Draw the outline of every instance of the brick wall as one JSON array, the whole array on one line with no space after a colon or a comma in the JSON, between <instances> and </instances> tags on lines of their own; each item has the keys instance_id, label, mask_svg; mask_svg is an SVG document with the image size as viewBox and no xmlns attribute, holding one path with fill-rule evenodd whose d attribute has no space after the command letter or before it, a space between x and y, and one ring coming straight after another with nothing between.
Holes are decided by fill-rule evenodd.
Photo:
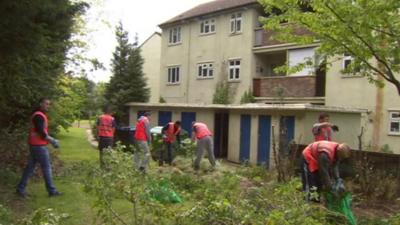
<instances>
[{"instance_id":1,"label":"brick wall","mask_svg":"<svg viewBox=\"0 0 400 225\"><path fill-rule=\"evenodd\" d=\"M294 77L286 76L284 77L274 77L256 78L253 80L254 94L257 97L315 97L316 89L316 76L310 76Z\"/></svg>"}]
</instances>

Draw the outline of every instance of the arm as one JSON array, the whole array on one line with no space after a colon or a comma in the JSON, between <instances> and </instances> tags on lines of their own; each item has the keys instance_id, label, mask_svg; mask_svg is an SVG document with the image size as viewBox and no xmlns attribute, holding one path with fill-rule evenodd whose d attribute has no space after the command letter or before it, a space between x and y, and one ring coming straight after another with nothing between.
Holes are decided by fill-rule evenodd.
<instances>
[{"instance_id":1,"label":"arm","mask_svg":"<svg viewBox=\"0 0 400 225\"><path fill-rule=\"evenodd\" d=\"M151 137L150 128L150 124L149 123L145 123L145 129L146 135L148 139L148 140L146 141L151 142Z\"/></svg>"},{"instance_id":2,"label":"arm","mask_svg":"<svg viewBox=\"0 0 400 225\"><path fill-rule=\"evenodd\" d=\"M116 126L116 122L114 118L112 121L112 129L113 135L115 132Z\"/></svg>"},{"instance_id":3,"label":"arm","mask_svg":"<svg viewBox=\"0 0 400 225\"><path fill-rule=\"evenodd\" d=\"M319 176L322 183L324 187L324 189L328 190L332 187L333 183L333 180L332 180L330 175L329 172L330 163L327 154L323 153L321 153L318 159L318 166Z\"/></svg>"},{"instance_id":4,"label":"arm","mask_svg":"<svg viewBox=\"0 0 400 225\"><path fill-rule=\"evenodd\" d=\"M44 118L41 116L37 115L33 117L33 121L34 127L37 133L44 139L46 139L48 135L48 133L47 135L44 129Z\"/></svg>"},{"instance_id":5,"label":"arm","mask_svg":"<svg viewBox=\"0 0 400 225\"><path fill-rule=\"evenodd\" d=\"M196 127L194 127L193 126L191 138L193 142L194 141L196 140Z\"/></svg>"}]
</instances>

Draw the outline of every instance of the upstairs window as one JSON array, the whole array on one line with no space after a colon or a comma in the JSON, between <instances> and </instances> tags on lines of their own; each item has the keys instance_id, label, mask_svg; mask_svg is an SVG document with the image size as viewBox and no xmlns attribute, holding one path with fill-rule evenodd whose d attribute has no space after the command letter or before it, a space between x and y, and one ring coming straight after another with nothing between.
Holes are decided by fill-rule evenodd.
<instances>
[{"instance_id":1,"label":"upstairs window","mask_svg":"<svg viewBox=\"0 0 400 225\"><path fill-rule=\"evenodd\" d=\"M200 34L205 34L214 33L215 31L215 19L210 19L206 20L203 20L200 25Z\"/></svg>"},{"instance_id":2,"label":"upstairs window","mask_svg":"<svg viewBox=\"0 0 400 225\"><path fill-rule=\"evenodd\" d=\"M389 134L396 135L400 135L400 111L395 111L397 112L390 112L389 123L390 121L389 128Z\"/></svg>"},{"instance_id":3,"label":"upstairs window","mask_svg":"<svg viewBox=\"0 0 400 225\"><path fill-rule=\"evenodd\" d=\"M174 66L172 67L168 67L168 73L167 84L179 84L180 80L180 67L178 66Z\"/></svg>"},{"instance_id":4,"label":"upstairs window","mask_svg":"<svg viewBox=\"0 0 400 225\"><path fill-rule=\"evenodd\" d=\"M229 63L229 80L232 81L239 80L240 78L240 67L241 61L239 60L230 60Z\"/></svg>"},{"instance_id":5,"label":"upstairs window","mask_svg":"<svg viewBox=\"0 0 400 225\"><path fill-rule=\"evenodd\" d=\"M213 64L211 63L201 63L203 64L198 64L198 78L212 78L213 76Z\"/></svg>"},{"instance_id":6,"label":"upstairs window","mask_svg":"<svg viewBox=\"0 0 400 225\"><path fill-rule=\"evenodd\" d=\"M350 64L354 61L354 57L352 55L345 53L343 57L343 64L342 69L345 70L345 71L350 69ZM360 68L353 68L353 69L352 73L351 71L347 74L351 73L355 74L359 72L360 72Z\"/></svg>"},{"instance_id":7,"label":"upstairs window","mask_svg":"<svg viewBox=\"0 0 400 225\"><path fill-rule=\"evenodd\" d=\"M169 30L169 44L174 44L181 43L181 27L174 27Z\"/></svg>"},{"instance_id":8,"label":"upstairs window","mask_svg":"<svg viewBox=\"0 0 400 225\"><path fill-rule=\"evenodd\" d=\"M233 33L241 33L242 31L242 13L236 13L231 15L230 24L230 32Z\"/></svg>"}]
</instances>

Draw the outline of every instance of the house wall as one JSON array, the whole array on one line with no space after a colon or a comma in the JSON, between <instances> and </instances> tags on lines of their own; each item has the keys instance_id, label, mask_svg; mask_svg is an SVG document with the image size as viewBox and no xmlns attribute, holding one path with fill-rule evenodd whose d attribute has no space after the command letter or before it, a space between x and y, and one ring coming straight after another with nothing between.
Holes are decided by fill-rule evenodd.
<instances>
[{"instance_id":1,"label":"house wall","mask_svg":"<svg viewBox=\"0 0 400 225\"><path fill-rule=\"evenodd\" d=\"M376 112L375 107L377 103L376 99L378 88L374 85L368 82L367 78L360 76L348 76L344 75L340 72L342 68L342 60L335 60L331 68L328 70L326 79L327 83L326 90L326 106L339 106L359 108L364 108L370 110L371 114L365 115L361 125L366 128L364 130L363 140L364 146L372 145L374 124L377 121L375 116ZM379 148L386 144L390 146L390 149L394 152L400 154L400 135L389 135L389 110L396 110L400 111L400 98L393 84L385 82L385 87L381 90L383 95L383 109L379 119L381 119L380 126L374 126L379 127L378 133L380 138L378 144Z\"/></svg>"},{"instance_id":2,"label":"house wall","mask_svg":"<svg viewBox=\"0 0 400 225\"><path fill-rule=\"evenodd\" d=\"M159 90L160 92L160 72L159 65L160 67L161 47L161 34L155 33L140 47L141 51L141 54L144 60L143 69L144 74L147 79L147 85L150 89L150 97L149 102L154 103L158 103L160 95Z\"/></svg>"},{"instance_id":3,"label":"house wall","mask_svg":"<svg viewBox=\"0 0 400 225\"><path fill-rule=\"evenodd\" d=\"M254 30L257 14L256 9L248 8L246 9L239 9L222 14L208 17L216 19L216 33L204 35L200 34L200 26L201 20L191 20L181 25L181 37L182 43L177 45L168 45L169 33L169 29L176 26L167 27L163 28L162 40L161 76L160 92L167 102L192 103L202 103L211 104L217 83L228 79L228 61L231 59L241 59L240 76L240 81L229 82L232 90L233 99L234 103L238 103L243 93L251 87L252 83L253 69L255 63L252 60L252 49L254 37ZM181 81L179 85L167 85L167 67L172 65L181 65ZM214 70L214 77L209 79L202 79L197 77L198 64L204 62L212 62ZM230 20L232 13L242 12L242 33L238 34L230 34Z\"/></svg>"}]
</instances>

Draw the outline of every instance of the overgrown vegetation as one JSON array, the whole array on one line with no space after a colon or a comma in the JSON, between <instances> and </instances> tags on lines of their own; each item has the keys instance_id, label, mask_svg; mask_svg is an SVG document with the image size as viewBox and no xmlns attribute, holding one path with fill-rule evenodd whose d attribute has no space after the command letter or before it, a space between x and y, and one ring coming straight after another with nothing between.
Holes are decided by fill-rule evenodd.
<instances>
[{"instance_id":1,"label":"overgrown vegetation","mask_svg":"<svg viewBox=\"0 0 400 225\"><path fill-rule=\"evenodd\" d=\"M217 83L213 97L213 104L230 104L232 101L230 93L229 83L222 81L218 83Z\"/></svg>"},{"instance_id":2,"label":"overgrown vegetation","mask_svg":"<svg viewBox=\"0 0 400 225\"><path fill-rule=\"evenodd\" d=\"M240 104L253 103L257 102L256 101L254 96L251 90L246 90L243 94L240 101Z\"/></svg>"}]
</instances>

